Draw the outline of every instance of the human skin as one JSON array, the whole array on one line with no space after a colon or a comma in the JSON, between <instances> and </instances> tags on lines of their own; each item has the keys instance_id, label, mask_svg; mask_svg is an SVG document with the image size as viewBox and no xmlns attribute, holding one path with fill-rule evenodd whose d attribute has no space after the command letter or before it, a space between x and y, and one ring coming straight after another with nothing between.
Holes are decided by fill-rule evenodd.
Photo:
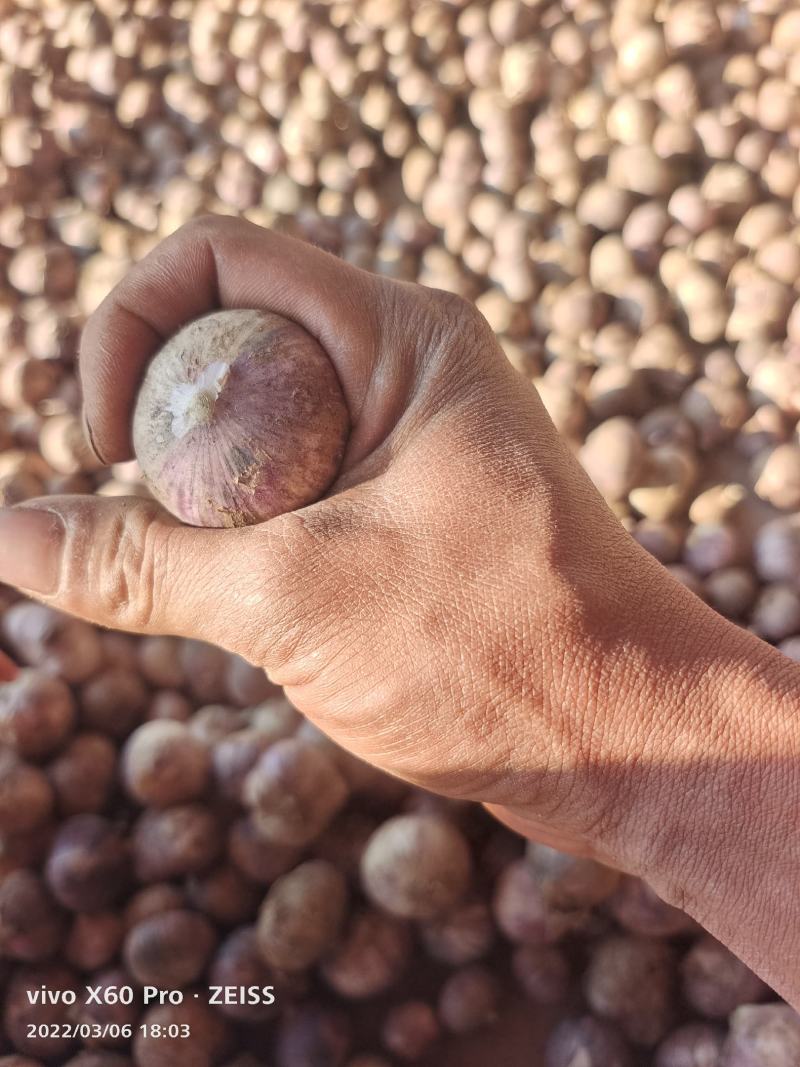
<instances>
[{"instance_id":1,"label":"human skin","mask_svg":"<svg viewBox=\"0 0 800 1067\"><path fill-rule=\"evenodd\" d=\"M0 512L0 578L54 606L106 626L146 633L170 633L212 641L264 668L304 713L345 747L396 776L449 796L478 800L518 831L562 848L587 853L647 879L666 900L687 910L794 1004L800 1006L800 976L797 969L800 761L796 709L800 667L716 614L676 581L623 531L554 429L531 385L509 367L488 326L471 305L450 294L372 276L306 245L236 220L205 218L186 225L135 267L86 324L80 356L86 418L93 446L106 463L129 459L132 404L145 364L163 340L190 319L217 307L261 307L295 320L318 340L336 366L354 426L340 477L324 501L261 525L227 531L183 527L151 502L135 499L55 497Z\"/></svg>"}]
</instances>

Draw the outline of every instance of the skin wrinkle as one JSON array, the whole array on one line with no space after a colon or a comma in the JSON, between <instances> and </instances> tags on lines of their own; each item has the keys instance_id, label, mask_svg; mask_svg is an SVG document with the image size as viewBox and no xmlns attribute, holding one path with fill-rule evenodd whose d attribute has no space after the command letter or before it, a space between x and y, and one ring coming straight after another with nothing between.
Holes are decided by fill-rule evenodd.
<instances>
[{"instance_id":1,"label":"skin wrinkle","mask_svg":"<svg viewBox=\"0 0 800 1067\"><path fill-rule=\"evenodd\" d=\"M145 625L153 620L153 605L151 579L152 568L146 573L141 565L146 553L140 549L135 538L128 533L129 514L119 513L113 520L106 532L106 538L99 548L100 558L97 570L106 577L102 588L103 600L109 611L123 628L128 617L133 627ZM136 617L132 615L131 583L129 573L143 571L143 593L136 597L135 605Z\"/></svg>"},{"instance_id":2,"label":"skin wrinkle","mask_svg":"<svg viewBox=\"0 0 800 1067\"><path fill-rule=\"evenodd\" d=\"M131 518L130 513L120 509L112 518L105 528L103 541L96 542L88 527L79 525L77 531L72 532L72 539L77 548L77 560L84 562L87 570L95 571L103 577L99 591L104 606L121 627L127 622L130 603L130 584L129 579L130 561L126 555L129 550L139 552L135 541L127 535L127 525ZM142 604L137 603L137 612L142 611L144 616L152 619L152 613L144 610L144 602L151 603L149 592L146 597L141 598ZM73 572L68 579L73 586L77 575Z\"/></svg>"}]
</instances>

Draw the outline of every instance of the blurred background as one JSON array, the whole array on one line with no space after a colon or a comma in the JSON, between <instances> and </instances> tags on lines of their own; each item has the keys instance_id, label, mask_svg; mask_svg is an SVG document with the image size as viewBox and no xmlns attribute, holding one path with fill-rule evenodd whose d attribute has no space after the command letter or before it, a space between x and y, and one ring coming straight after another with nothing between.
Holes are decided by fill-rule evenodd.
<instances>
[{"instance_id":1,"label":"blurred background","mask_svg":"<svg viewBox=\"0 0 800 1067\"><path fill-rule=\"evenodd\" d=\"M0 0L0 504L52 493L144 494L135 463L100 470L81 437L75 362L81 324L131 266L186 221L207 211L239 216L310 241L370 271L455 291L477 303L517 371L534 381L553 419L629 533L714 608L800 660L800 8L787 0L330 0ZM409 790L352 760L303 722L258 670L196 642L107 634L0 590L0 643L10 657L0 689L0 1065L94 1067L381 1067L408 1062L503 1067L795 1067L800 1061L800 1020L733 956L635 880L520 842L477 809ZM289 743L319 760L340 786L336 803L293 841L277 839L263 819L274 745ZM447 844L470 853L472 872L435 914L401 915L366 890L358 868L365 848L434 881L453 874ZM53 988L135 986L134 1004L29 1006L25 990L43 984ZM278 1006L212 1008L190 996L210 984L276 985ZM141 984L190 990L186 1005L142 1010ZM83 1024L80 1039L29 1034L30 1024ZM445 845L427 833L431 818L447 828ZM186 1024L192 1038L173 1037L169 1026Z\"/></svg>"}]
</instances>

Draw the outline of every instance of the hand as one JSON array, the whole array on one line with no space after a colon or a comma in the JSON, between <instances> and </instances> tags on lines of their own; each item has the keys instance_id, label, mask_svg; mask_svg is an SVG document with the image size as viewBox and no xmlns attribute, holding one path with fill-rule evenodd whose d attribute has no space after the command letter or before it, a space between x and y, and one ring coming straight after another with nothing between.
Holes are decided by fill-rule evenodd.
<instances>
[{"instance_id":1,"label":"hand","mask_svg":"<svg viewBox=\"0 0 800 1067\"><path fill-rule=\"evenodd\" d=\"M597 725L587 716L585 696L599 667L584 641L587 612L604 618L619 595L607 561L650 573L649 560L626 538L558 437L532 386L510 368L482 316L458 296L374 277L314 248L236 220L208 218L190 223L141 262L105 301L86 326L80 357L87 425L96 451L107 463L129 459L131 410L144 366L161 342L187 321L216 307L261 307L289 316L317 338L336 366L350 409L353 429L341 476L326 500L258 527L221 531L182 527L151 502L83 497L48 499L7 514L0 528L8 542L14 522L18 549L4 564L3 577L66 611L118 629L192 636L219 644L264 667L304 712L347 748L396 775L445 794L524 808L525 817L542 816L539 832L601 839L609 791L575 800L569 779L598 767Z\"/></svg>"}]
</instances>

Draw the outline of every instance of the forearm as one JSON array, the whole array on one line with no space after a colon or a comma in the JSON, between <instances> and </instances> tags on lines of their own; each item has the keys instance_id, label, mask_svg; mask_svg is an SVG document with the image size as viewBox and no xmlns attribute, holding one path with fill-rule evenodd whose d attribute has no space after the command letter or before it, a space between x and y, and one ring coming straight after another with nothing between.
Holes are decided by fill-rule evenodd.
<instances>
[{"instance_id":1,"label":"forearm","mask_svg":"<svg viewBox=\"0 0 800 1067\"><path fill-rule=\"evenodd\" d=\"M690 913L796 1007L800 1006L800 818L800 722L798 716L800 668L756 638L703 610L707 643L696 664L704 672L687 695L686 716L672 752L666 745L663 767L652 767L650 784L642 790L651 833L650 847L641 851L640 872L665 899Z\"/></svg>"},{"instance_id":2,"label":"forearm","mask_svg":"<svg viewBox=\"0 0 800 1067\"><path fill-rule=\"evenodd\" d=\"M499 812L502 818L530 836L547 838L554 825L565 827L562 843L644 877L663 898L689 912L796 1006L800 1004L800 892L800 668L756 637L718 616L651 561L637 560L635 549L625 568L607 578L606 593L582 621L582 661L592 666L580 672L567 662L556 684L566 707L580 705L583 732L573 764L563 769L560 810L554 820L523 804Z\"/></svg>"}]
</instances>

